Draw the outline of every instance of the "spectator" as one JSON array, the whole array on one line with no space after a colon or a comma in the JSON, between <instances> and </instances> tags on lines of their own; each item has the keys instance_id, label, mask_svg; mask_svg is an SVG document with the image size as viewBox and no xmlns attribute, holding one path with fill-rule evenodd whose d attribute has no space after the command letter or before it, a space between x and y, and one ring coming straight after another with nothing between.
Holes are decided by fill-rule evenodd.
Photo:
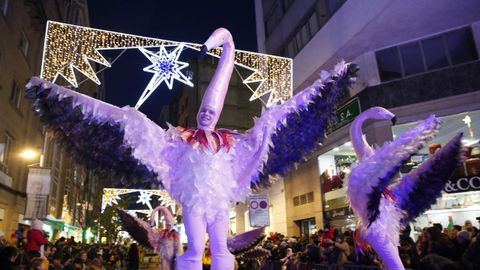
<instances>
[{"instance_id":1,"label":"spectator","mask_svg":"<svg viewBox=\"0 0 480 270\"><path fill-rule=\"evenodd\" d=\"M41 246L42 245L47 243L48 239L44 237L44 234L42 230L43 224L40 220L37 219L32 221L32 229L28 232L27 237L27 243L26 250L27 252L34 251L39 251Z\"/></svg>"},{"instance_id":2,"label":"spectator","mask_svg":"<svg viewBox=\"0 0 480 270\"><path fill-rule=\"evenodd\" d=\"M47 270L49 269L45 269L43 263L43 259L39 258L33 258L29 265L29 270Z\"/></svg>"},{"instance_id":3,"label":"spectator","mask_svg":"<svg viewBox=\"0 0 480 270\"><path fill-rule=\"evenodd\" d=\"M128 252L128 259L127 270L138 270L139 268L139 253L137 245L138 244L132 243Z\"/></svg>"},{"instance_id":4,"label":"spectator","mask_svg":"<svg viewBox=\"0 0 480 270\"><path fill-rule=\"evenodd\" d=\"M334 251L333 253L336 258L336 263L340 264L344 264L348 263L348 257L350 254L350 249L349 244L345 242L345 238L343 234L339 234L335 239L334 247Z\"/></svg>"},{"instance_id":5,"label":"spectator","mask_svg":"<svg viewBox=\"0 0 480 270\"><path fill-rule=\"evenodd\" d=\"M6 241L4 232L0 231L0 251L4 249L7 245L7 241Z\"/></svg>"},{"instance_id":6,"label":"spectator","mask_svg":"<svg viewBox=\"0 0 480 270\"><path fill-rule=\"evenodd\" d=\"M464 253L462 257L462 264L464 265L465 269L466 270L474 270L480 269L480 235L477 235L475 239L469 246Z\"/></svg>"},{"instance_id":7,"label":"spectator","mask_svg":"<svg viewBox=\"0 0 480 270\"><path fill-rule=\"evenodd\" d=\"M8 270L16 270L19 268L18 267L15 263L18 253L18 249L12 246L9 246L4 248L4 249L0 251L0 263L1 269Z\"/></svg>"},{"instance_id":8,"label":"spectator","mask_svg":"<svg viewBox=\"0 0 480 270\"><path fill-rule=\"evenodd\" d=\"M438 255L442 256L446 258L451 258L453 254L453 245L446 235L442 233L441 232L437 227L431 227L427 229L428 249L428 253L434 253Z\"/></svg>"},{"instance_id":9,"label":"spectator","mask_svg":"<svg viewBox=\"0 0 480 270\"><path fill-rule=\"evenodd\" d=\"M415 268L412 269L417 270L427 270L425 269L432 270L458 270L462 269L458 267L454 262L447 258L440 256L436 254L428 254L422 259L420 261Z\"/></svg>"}]
</instances>

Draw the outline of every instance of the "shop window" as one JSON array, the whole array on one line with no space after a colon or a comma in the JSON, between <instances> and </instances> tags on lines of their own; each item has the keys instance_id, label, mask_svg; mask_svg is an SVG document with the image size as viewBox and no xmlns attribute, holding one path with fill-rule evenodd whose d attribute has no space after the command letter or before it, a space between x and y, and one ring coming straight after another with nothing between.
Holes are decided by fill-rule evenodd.
<instances>
[{"instance_id":1,"label":"shop window","mask_svg":"<svg viewBox=\"0 0 480 270\"><path fill-rule=\"evenodd\" d=\"M0 9L3 15L6 16L8 11L9 0L0 0Z\"/></svg>"},{"instance_id":2,"label":"shop window","mask_svg":"<svg viewBox=\"0 0 480 270\"><path fill-rule=\"evenodd\" d=\"M344 183L346 175L350 170L351 166L356 162L356 157L351 142L347 142L319 156L318 158L320 173L320 179L322 187L322 192L326 193L335 190L341 189L344 187Z\"/></svg>"},{"instance_id":3,"label":"shop window","mask_svg":"<svg viewBox=\"0 0 480 270\"><path fill-rule=\"evenodd\" d=\"M464 136L461 143L465 146L465 160L454 171L448 180L445 186L441 196L434 205L418 218L413 227L422 227L430 226L427 221L434 220L440 223L446 228L449 219L453 219L454 224L462 225L467 220L473 220L478 216L480 205L480 111L471 111L453 115L440 117L442 124L442 128L437 135L428 146L421 149L401 168L401 173L400 177L416 169L440 148L445 146L447 142L459 132L463 132ZM397 137L416 125L418 123L409 123L404 125L392 126L392 133Z\"/></svg>"},{"instance_id":4,"label":"shop window","mask_svg":"<svg viewBox=\"0 0 480 270\"><path fill-rule=\"evenodd\" d=\"M448 66L448 60L442 36L438 36L427 39L421 41L422 46L425 58L426 65L428 70L440 68Z\"/></svg>"},{"instance_id":5,"label":"shop window","mask_svg":"<svg viewBox=\"0 0 480 270\"><path fill-rule=\"evenodd\" d=\"M420 73L425 71L422 56L420 49L419 42L414 42L399 46L400 52L405 76Z\"/></svg>"},{"instance_id":6,"label":"shop window","mask_svg":"<svg viewBox=\"0 0 480 270\"><path fill-rule=\"evenodd\" d=\"M470 28L464 28L454 31L450 32L445 35L446 46L450 56L452 64L459 64L475 60L478 58L474 42Z\"/></svg>"}]
</instances>

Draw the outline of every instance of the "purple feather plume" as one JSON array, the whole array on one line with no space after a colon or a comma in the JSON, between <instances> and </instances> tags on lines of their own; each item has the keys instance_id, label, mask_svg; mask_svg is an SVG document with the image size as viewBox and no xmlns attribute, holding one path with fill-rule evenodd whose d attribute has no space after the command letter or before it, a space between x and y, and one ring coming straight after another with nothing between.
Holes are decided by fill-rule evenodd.
<instances>
[{"instance_id":1,"label":"purple feather plume","mask_svg":"<svg viewBox=\"0 0 480 270\"><path fill-rule=\"evenodd\" d=\"M227 245L230 252L235 255L238 255L250 250L261 242L265 237L265 227L254 229L227 239Z\"/></svg>"},{"instance_id":2,"label":"purple feather plume","mask_svg":"<svg viewBox=\"0 0 480 270\"><path fill-rule=\"evenodd\" d=\"M269 175L278 175L285 176L294 168L296 164L305 162L307 156L316 151L325 138L325 134L330 120L333 116L334 108L347 91L358 71L358 66L354 64L350 64L346 72L337 78L333 78L327 83L323 89L317 89L322 94L316 96L312 102L297 112L289 113L286 117L286 125L277 122L277 130L272 137L272 146L269 150L268 160L263 168L262 172L257 175L258 179L251 179L253 189L259 189L270 186Z\"/></svg>"},{"instance_id":3,"label":"purple feather plume","mask_svg":"<svg viewBox=\"0 0 480 270\"><path fill-rule=\"evenodd\" d=\"M400 197L399 207L409 215L402 221L405 223L412 221L422 213L431 207L435 203L437 198L441 196L441 193L453 172L463 159L463 148L461 143L462 133L459 133L429 159L416 169L403 177L401 182L412 183L413 187L409 190L405 189L405 185L398 184L393 191L395 195Z\"/></svg>"},{"instance_id":4,"label":"purple feather plume","mask_svg":"<svg viewBox=\"0 0 480 270\"><path fill-rule=\"evenodd\" d=\"M122 227L129 233L131 237L137 241L140 244L148 248L153 248L150 243L148 238L149 233L145 225L149 228L149 224L142 220L140 220L132 216L123 210L118 208L116 209L122 223ZM146 223L142 226L141 222Z\"/></svg>"},{"instance_id":5,"label":"purple feather plume","mask_svg":"<svg viewBox=\"0 0 480 270\"><path fill-rule=\"evenodd\" d=\"M82 113L81 104L73 108L71 96L60 100L58 94L50 93L50 89L46 89L41 86L34 86L27 89L26 98L34 101L33 104L33 109L41 119L53 132L54 137L73 157L78 162L86 166L86 168L94 171L102 178L106 179L113 178L122 180L114 183L107 183L116 186L137 188L147 188L156 187L161 184L158 180L156 174L148 168L132 155L132 149L123 143L124 136L124 132L119 123L113 121L109 122L100 122L91 115Z\"/></svg>"}]
</instances>

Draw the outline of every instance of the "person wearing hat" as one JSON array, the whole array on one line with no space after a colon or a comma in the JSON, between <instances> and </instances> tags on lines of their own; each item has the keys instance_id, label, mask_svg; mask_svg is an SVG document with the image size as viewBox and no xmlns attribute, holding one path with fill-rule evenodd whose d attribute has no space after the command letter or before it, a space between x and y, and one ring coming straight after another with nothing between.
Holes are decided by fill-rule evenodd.
<instances>
[{"instance_id":1,"label":"person wearing hat","mask_svg":"<svg viewBox=\"0 0 480 270\"><path fill-rule=\"evenodd\" d=\"M43 230L43 222L37 219L36 219L32 221L32 229L28 231L27 236L27 241L26 250L27 252L34 251L40 251L40 247L48 242L48 240L44 235L42 228Z\"/></svg>"}]
</instances>

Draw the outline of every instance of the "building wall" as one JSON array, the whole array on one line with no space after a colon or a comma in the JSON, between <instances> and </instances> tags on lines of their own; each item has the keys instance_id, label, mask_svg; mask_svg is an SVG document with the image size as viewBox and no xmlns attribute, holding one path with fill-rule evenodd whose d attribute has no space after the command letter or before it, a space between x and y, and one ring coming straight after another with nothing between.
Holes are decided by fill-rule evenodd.
<instances>
[{"instance_id":1,"label":"building wall","mask_svg":"<svg viewBox=\"0 0 480 270\"><path fill-rule=\"evenodd\" d=\"M41 39L42 34L39 20L34 17L39 15L33 4L22 1L15 1L9 0L7 4L6 13L0 12L0 143L6 143L6 136L10 137L12 144L7 157L0 165L1 180L9 179L0 183L0 209L4 211L4 216L0 223L0 230L7 234L16 229L20 214L24 214L25 206L25 198L27 165L38 162L38 160L24 161L17 155L26 147L41 151L43 141L43 137L38 119L34 117L29 104L23 98L25 85L29 78L38 72L40 63ZM12 91L18 91L15 95Z\"/></svg>"},{"instance_id":2,"label":"building wall","mask_svg":"<svg viewBox=\"0 0 480 270\"><path fill-rule=\"evenodd\" d=\"M287 236L297 236L301 235L299 226L297 226L295 222L307 219L314 218L317 228L323 228L323 214L322 212L323 208L322 197L320 191L320 176L316 159L312 159L300 165L294 174L290 174L286 177L284 182L285 188L285 198L286 216ZM308 203L295 206L293 201L294 197L309 193L310 192L314 192L314 198L313 202Z\"/></svg>"},{"instance_id":3,"label":"building wall","mask_svg":"<svg viewBox=\"0 0 480 270\"><path fill-rule=\"evenodd\" d=\"M26 207L25 203L27 178L27 165L40 162L39 160L25 161L19 158L18 154L27 147L44 153L44 167L51 167L52 182L48 215L61 220L65 194L78 198L72 206L82 210L70 209L70 211L84 211L84 193L88 189L82 183L87 179L84 169L73 163L70 159L55 142L49 139L44 141L45 134L38 117L33 114L30 102L24 99L24 86L33 75L39 75L43 50L43 41L47 19L81 25L89 25L87 4L85 0L45 1L23 1L9 0L6 15L0 12L0 143L5 143L5 134L14 140L8 160L0 164L0 180L6 180L0 183L0 210L4 210L4 216L0 223L0 231L10 232L16 229L23 216ZM97 87L94 83L88 82L79 87L79 91L94 96L97 92ZM11 100L11 93L15 85L20 90L18 103ZM28 41L28 52L26 56L22 51L25 37ZM69 182L69 176L75 174L81 181L74 183ZM77 201L83 204L77 207ZM73 186L82 188L73 189Z\"/></svg>"},{"instance_id":4,"label":"building wall","mask_svg":"<svg viewBox=\"0 0 480 270\"><path fill-rule=\"evenodd\" d=\"M329 70L341 59L357 63L360 67L358 82L350 92L350 96L359 98L362 110L375 106L384 106L396 113L400 123L419 120L432 113L442 116L477 109L480 104L478 66L480 62L476 61L414 75L389 82L381 82L375 52L382 49L469 25L476 41L477 53L479 52L479 40L480 2L468 0L457 1L453 6L449 0L403 1L385 1L377 0L355 1L346 1L336 10L329 10L335 1L294 1L290 6L289 1L257 0L256 7L261 6L262 12L257 11L257 29L263 26L263 31L257 31L259 41L264 40L265 52L288 56L288 43L291 38L299 34L303 29L308 10L314 2L319 29L308 33L306 44L300 44L301 49L293 55L294 59L293 82L294 92L300 91L317 79L319 71L323 69ZM319 203L303 205L296 209L290 206L289 200L301 186L317 185L318 178L306 177L318 173L317 157L349 140L349 124L329 134L319 151L310 156L316 163L295 171L285 178L285 191L288 234L296 234L300 228L293 221L308 217L300 213L312 212L321 207ZM363 129L369 143L382 145L384 141L393 139L391 127L387 122L367 122ZM277 4L284 8L273 31L268 31L265 24ZM304 12L297 11L295 7L297 3L303 2ZM321 193L319 185L317 192Z\"/></svg>"}]
</instances>

